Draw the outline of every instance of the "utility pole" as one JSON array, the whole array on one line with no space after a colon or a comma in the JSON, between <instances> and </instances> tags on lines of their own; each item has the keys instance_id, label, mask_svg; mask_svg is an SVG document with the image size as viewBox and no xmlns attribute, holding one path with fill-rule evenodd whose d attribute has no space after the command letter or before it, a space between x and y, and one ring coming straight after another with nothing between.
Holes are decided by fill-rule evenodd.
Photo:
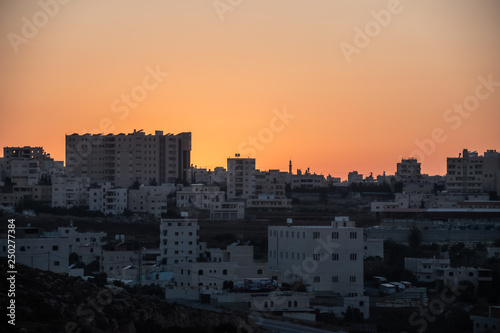
<instances>
[{"instance_id":1,"label":"utility pole","mask_svg":"<svg viewBox=\"0 0 500 333\"><path fill-rule=\"evenodd\" d=\"M140 296L141 292L141 284L142 266L142 248L139 248L138 259L138 268L137 287L137 292Z\"/></svg>"}]
</instances>

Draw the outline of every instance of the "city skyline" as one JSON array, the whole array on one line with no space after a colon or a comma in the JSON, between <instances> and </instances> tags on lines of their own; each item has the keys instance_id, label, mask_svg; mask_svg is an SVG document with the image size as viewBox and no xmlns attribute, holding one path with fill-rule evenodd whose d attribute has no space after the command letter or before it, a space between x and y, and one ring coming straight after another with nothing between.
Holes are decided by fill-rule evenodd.
<instances>
[{"instance_id":1,"label":"city skyline","mask_svg":"<svg viewBox=\"0 0 500 333\"><path fill-rule=\"evenodd\" d=\"M3 146L41 146L57 160L65 160L64 136L76 133L130 133L136 128L152 134L156 130L193 133L191 163L200 167L225 166L227 158L237 153L256 158L256 168L288 170L288 161L292 159L294 172L298 169L345 178L348 172L356 170L365 175L393 174L401 158L416 157L422 164L422 173L446 174L446 157L457 157L464 148L481 153L491 149L499 150L500 96L500 23L497 19L500 5L496 0L473 3L466 1L378 1L362 3L318 1L314 6L296 1L269 3L261 1L212 1L201 3L186 3L181 1L157 2L139 5L129 1L106 4L48 1L10 3L2 8L0 51L3 55L0 100L1 115L0 138Z\"/></svg>"}]
</instances>

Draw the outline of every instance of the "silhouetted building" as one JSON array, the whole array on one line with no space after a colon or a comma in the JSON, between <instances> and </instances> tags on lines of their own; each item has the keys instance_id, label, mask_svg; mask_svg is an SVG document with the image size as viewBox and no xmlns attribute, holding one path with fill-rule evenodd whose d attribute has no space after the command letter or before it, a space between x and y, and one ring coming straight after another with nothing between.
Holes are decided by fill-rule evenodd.
<instances>
[{"instance_id":1,"label":"silhouetted building","mask_svg":"<svg viewBox=\"0 0 500 333\"><path fill-rule=\"evenodd\" d=\"M191 132L185 132L177 134L163 134L163 131L156 131L154 135L146 135L142 130L136 131L126 134L78 134L66 135L66 165L70 174L78 176L88 177L92 183L111 183L116 186L127 187L131 185L136 181L145 185L156 185L181 180L185 182L190 182L191 176L190 168Z\"/></svg>"}]
</instances>

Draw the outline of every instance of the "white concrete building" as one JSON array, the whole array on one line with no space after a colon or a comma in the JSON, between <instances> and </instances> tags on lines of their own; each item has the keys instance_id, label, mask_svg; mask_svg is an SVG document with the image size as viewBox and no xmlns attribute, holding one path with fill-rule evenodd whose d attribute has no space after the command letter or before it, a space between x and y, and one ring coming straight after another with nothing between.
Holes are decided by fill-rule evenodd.
<instances>
[{"instance_id":1,"label":"white concrete building","mask_svg":"<svg viewBox=\"0 0 500 333\"><path fill-rule=\"evenodd\" d=\"M133 264L137 261L138 256L137 251L103 251L101 264L102 266L102 272L106 273L109 278L114 278L119 279L123 278L122 271L125 268Z\"/></svg>"},{"instance_id":2,"label":"white concrete building","mask_svg":"<svg viewBox=\"0 0 500 333\"><path fill-rule=\"evenodd\" d=\"M420 181L421 177L421 164L414 158L410 158L406 159L402 158L401 162L397 163L397 170L395 176L397 181L410 182L416 182Z\"/></svg>"},{"instance_id":3,"label":"white concrete building","mask_svg":"<svg viewBox=\"0 0 500 333\"><path fill-rule=\"evenodd\" d=\"M277 210L292 209L292 199L282 198L277 198L273 195L267 195L261 194L256 197L258 198L247 199L246 204L246 208L252 209L269 210Z\"/></svg>"},{"instance_id":4,"label":"white concrete building","mask_svg":"<svg viewBox=\"0 0 500 333\"><path fill-rule=\"evenodd\" d=\"M297 174L290 176L290 185L292 189L301 188L310 189L315 188L326 187L327 184L323 175L311 174L308 169L303 175L301 170L297 170Z\"/></svg>"},{"instance_id":5,"label":"white concrete building","mask_svg":"<svg viewBox=\"0 0 500 333\"><path fill-rule=\"evenodd\" d=\"M146 186L142 185L137 189L128 189L128 209L133 212L138 213L148 213L160 218L162 214L167 213L167 201L170 194L174 193L177 187L172 184L164 184L160 186Z\"/></svg>"},{"instance_id":6,"label":"white concrete building","mask_svg":"<svg viewBox=\"0 0 500 333\"><path fill-rule=\"evenodd\" d=\"M92 243L100 247L105 243L103 239L107 234L101 232L97 233L78 233L76 227L59 227L57 231L47 232L42 232L39 228L31 227L22 228L16 228L16 263L20 263L36 269L48 270L57 273L69 273L69 255L73 252L77 252L78 248L87 244ZM0 238L0 256L7 257L8 252L7 237Z\"/></svg>"},{"instance_id":7,"label":"white concrete building","mask_svg":"<svg viewBox=\"0 0 500 333\"><path fill-rule=\"evenodd\" d=\"M210 210L214 208L215 203L225 201L225 193L217 186L207 186L203 184L192 184L191 186L185 187L178 191L176 195L177 203L177 207L194 207L198 209L203 209Z\"/></svg>"},{"instance_id":8,"label":"white concrete building","mask_svg":"<svg viewBox=\"0 0 500 333\"><path fill-rule=\"evenodd\" d=\"M442 285L458 285L458 283L465 281L469 282L473 284L476 292L479 285L484 283L488 284L493 281L492 276L492 272L490 269L486 269L470 267L448 267L443 269L438 269L437 274L437 280L444 283Z\"/></svg>"},{"instance_id":9,"label":"white concrete building","mask_svg":"<svg viewBox=\"0 0 500 333\"><path fill-rule=\"evenodd\" d=\"M107 215L117 215L122 214L127 207L127 189L121 188L115 188L109 183L100 186L97 188L93 188L89 189L89 211L99 211Z\"/></svg>"},{"instance_id":10,"label":"white concrete building","mask_svg":"<svg viewBox=\"0 0 500 333\"><path fill-rule=\"evenodd\" d=\"M364 242L364 259L370 257L383 259L384 257L384 240L379 238L369 238L365 237Z\"/></svg>"},{"instance_id":11,"label":"white concrete building","mask_svg":"<svg viewBox=\"0 0 500 333\"><path fill-rule=\"evenodd\" d=\"M71 177L63 175L52 177L52 207L59 207L70 208L76 206L85 206L89 205L88 189L90 186L90 182L88 178L78 177Z\"/></svg>"},{"instance_id":12,"label":"white concrete building","mask_svg":"<svg viewBox=\"0 0 500 333\"><path fill-rule=\"evenodd\" d=\"M363 180L363 174L359 174L358 171L353 171L348 173L348 183L350 184L356 182L362 182Z\"/></svg>"},{"instance_id":13,"label":"white concrete building","mask_svg":"<svg viewBox=\"0 0 500 333\"><path fill-rule=\"evenodd\" d=\"M236 199L241 200L251 198L255 195L256 188L255 175L255 158L240 158L238 154L235 158L227 158L227 200L234 200Z\"/></svg>"},{"instance_id":14,"label":"white concrete building","mask_svg":"<svg viewBox=\"0 0 500 333\"><path fill-rule=\"evenodd\" d=\"M192 262L196 262L199 238L198 233L199 227L196 219L161 219L160 230L160 259L162 260L162 264L171 265L176 265L180 263Z\"/></svg>"},{"instance_id":15,"label":"white concrete building","mask_svg":"<svg viewBox=\"0 0 500 333\"><path fill-rule=\"evenodd\" d=\"M500 306L489 306L489 312L487 317L483 316L471 315L470 318L473 322L473 333L500 333Z\"/></svg>"},{"instance_id":16,"label":"white concrete building","mask_svg":"<svg viewBox=\"0 0 500 333\"><path fill-rule=\"evenodd\" d=\"M364 255L363 240L363 229L355 227L355 223L345 218L338 218L329 226L295 226L290 223L286 226L268 226L268 261L270 273L276 272L277 279L289 283L299 281L310 286L313 291L332 291L346 297L363 296L363 259Z\"/></svg>"},{"instance_id":17,"label":"white concrete building","mask_svg":"<svg viewBox=\"0 0 500 333\"><path fill-rule=\"evenodd\" d=\"M210 214L212 220L240 220L245 218L245 202L241 201L228 201L226 202L215 202L211 211Z\"/></svg>"},{"instance_id":18,"label":"white concrete building","mask_svg":"<svg viewBox=\"0 0 500 333\"><path fill-rule=\"evenodd\" d=\"M405 269L409 270L416 276L418 281L423 282L432 282L436 281L439 277L439 271L450 267L450 259L420 258L405 258Z\"/></svg>"},{"instance_id":19,"label":"white concrete building","mask_svg":"<svg viewBox=\"0 0 500 333\"><path fill-rule=\"evenodd\" d=\"M157 131L153 134L146 134L141 130L132 133L108 134L76 134L66 135L66 164L69 174L77 176L88 177L92 183L96 182L102 184L109 182L116 186L127 187L137 181L145 185L159 185L165 183L171 183L179 179L190 183L191 173L190 169L191 133L187 132L176 134L163 134L163 131Z\"/></svg>"}]
</instances>

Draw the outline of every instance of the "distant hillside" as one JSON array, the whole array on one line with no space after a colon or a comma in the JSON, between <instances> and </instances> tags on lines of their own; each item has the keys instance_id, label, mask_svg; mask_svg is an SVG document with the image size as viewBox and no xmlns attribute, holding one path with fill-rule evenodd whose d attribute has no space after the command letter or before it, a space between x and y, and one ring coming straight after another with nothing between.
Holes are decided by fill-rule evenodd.
<instances>
[{"instance_id":1,"label":"distant hillside","mask_svg":"<svg viewBox=\"0 0 500 333\"><path fill-rule=\"evenodd\" d=\"M148 296L138 296L116 287L99 287L80 278L68 277L49 272L36 270L17 264L15 300L16 308L15 328L3 319L0 324L0 331L33 333L64 332L99 333L110 332L123 333L146 332L188 332L192 333L213 332L241 333L250 331L254 333L265 332L258 327L254 326L243 316L200 310L177 304L170 304L160 299ZM0 284L2 288L0 295L0 306L5 310L9 301L5 258L1 258Z\"/></svg>"}]
</instances>

